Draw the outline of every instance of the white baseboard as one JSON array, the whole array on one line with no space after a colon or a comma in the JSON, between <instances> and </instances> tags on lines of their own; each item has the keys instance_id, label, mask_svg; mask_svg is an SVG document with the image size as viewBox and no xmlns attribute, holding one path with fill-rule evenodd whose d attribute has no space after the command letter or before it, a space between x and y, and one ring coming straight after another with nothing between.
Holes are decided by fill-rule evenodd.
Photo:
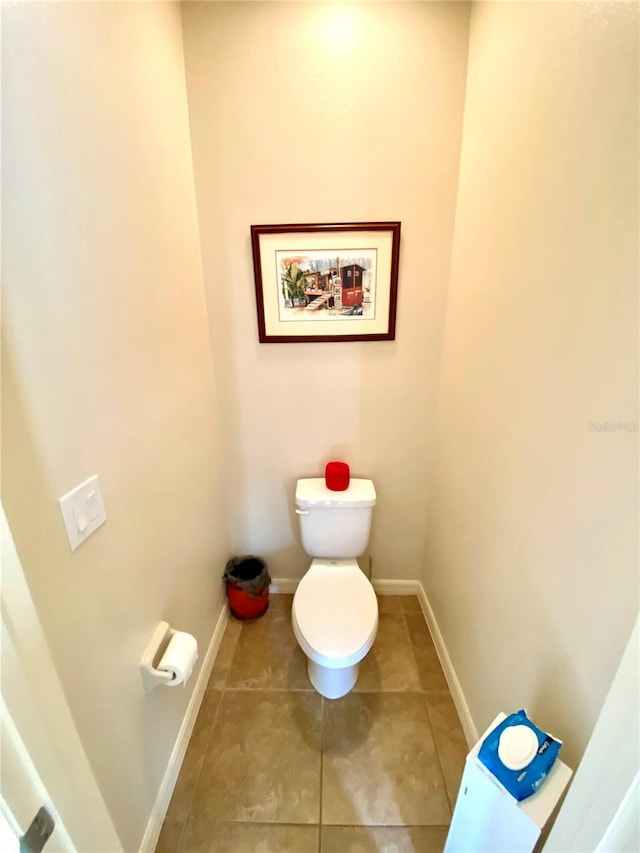
<instances>
[{"instance_id":1,"label":"white baseboard","mask_svg":"<svg viewBox=\"0 0 640 853\"><path fill-rule=\"evenodd\" d=\"M455 672L452 662L445 645L444 640L433 611L424 589L420 583L419 600L439 657L450 691L453 700L469 747L477 742L479 734L473 721L459 681Z\"/></svg>"},{"instance_id":2,"label":"white baseboard","mask_svg":"<svg viewBox=\"0 0 640 853\"><path fill-rule=\"evenodd\" d=\"M285 578L272 578L270 586L270 592L275 594L294 593L301 579Z\"/></svg>"},{"instance_id":3,"label":"white baseboard","mask_svg":"<svg viewBox=\"0 0 640 853\"><path fill-rule=\"evenodd\" d=\"M373 578L371 581L374 588L380 595L419 595L422 589L421 582L414 580L379 579Z\"/></svg>"},{"instance_id":4,"label":"white baseboard","mask_svg":"<svg viewBox=\"0 0 640 853\"><path fill-rule=\"evenodd\" d=\"M153 807L139 849L139 853L153 853L157 843L190 738L221 642L229 617L226 602L223 601L222 609L214 630L190 700Z\"/></svg>"}]
</instances>

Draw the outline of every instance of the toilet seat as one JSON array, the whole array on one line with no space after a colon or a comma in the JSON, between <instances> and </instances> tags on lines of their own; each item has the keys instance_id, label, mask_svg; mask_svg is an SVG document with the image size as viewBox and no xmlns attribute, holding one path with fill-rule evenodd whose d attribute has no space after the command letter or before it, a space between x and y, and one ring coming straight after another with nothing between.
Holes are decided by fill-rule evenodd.
<instances>
[{"instance_id":1,"label":"toilet seat","mask_svg":"<svg viewBox=\"0 0 640 853\"><path fill-rule=\"evenodd\" d=\"M369 650L377 633L378 619L377 600L372 586L355 559L335 560L324 560L316 559L298 585L292 605L292 623L295 636L308 658L321 666L334 669L352 666L362 660Z\"/></svg>"}]
</instances>

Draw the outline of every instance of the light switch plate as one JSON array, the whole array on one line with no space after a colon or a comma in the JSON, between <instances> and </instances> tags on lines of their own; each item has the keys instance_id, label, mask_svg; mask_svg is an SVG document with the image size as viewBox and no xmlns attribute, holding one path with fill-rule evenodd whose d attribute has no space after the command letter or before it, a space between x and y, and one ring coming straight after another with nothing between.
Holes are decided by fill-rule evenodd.
<instances>
[{"instance_id":1,"label":"light switch plate","mask_svg":"<svg viewBox=\"0 0 640 853\"><path fill-rule=\"evenodd\" d=\"M73 551L106 521L106 514L99 484L98 476L94 475L59 499L59 503L70 545Z\"/></svg>"}]
</instances>

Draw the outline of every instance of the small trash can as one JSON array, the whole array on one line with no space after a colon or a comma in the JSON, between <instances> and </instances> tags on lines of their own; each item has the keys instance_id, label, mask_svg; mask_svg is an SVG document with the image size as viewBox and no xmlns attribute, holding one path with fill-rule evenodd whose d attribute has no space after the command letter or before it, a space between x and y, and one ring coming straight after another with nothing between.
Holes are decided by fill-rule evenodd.
<instances>
[{"instance_id":1,"label":"small trash can","mask_svg":"<svg viewBox=\"0 0 640 853\"><path fill-rule=\"evenodd\" d=\"M250 556L233 557L227 562L223 578L226 584L226 590L230 611L235 618L245 621L259 618L267 611L269 604L269 585L271 581L265 562L260 557Z\"/></svg>"}]
</instances>

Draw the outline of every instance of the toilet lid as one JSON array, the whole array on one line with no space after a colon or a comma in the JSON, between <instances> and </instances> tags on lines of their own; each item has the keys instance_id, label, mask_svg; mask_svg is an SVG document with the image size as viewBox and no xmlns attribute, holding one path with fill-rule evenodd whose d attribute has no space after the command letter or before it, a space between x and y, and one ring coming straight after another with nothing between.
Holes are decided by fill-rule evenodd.
<instances>
[{"instance_id":1,"label":"toilet lid","mask_svg":"<svg viewBox=\"0 0 640 853\"><path fill-rule=\"evenodd\" d=\"M372 586L355 560L314 561L296 589L293 605L293 614L299 630L307 644L317 655L333 659L346 659L356 655L376 634L378 618L377 600Z\"/></svg>"}]
</instances>

